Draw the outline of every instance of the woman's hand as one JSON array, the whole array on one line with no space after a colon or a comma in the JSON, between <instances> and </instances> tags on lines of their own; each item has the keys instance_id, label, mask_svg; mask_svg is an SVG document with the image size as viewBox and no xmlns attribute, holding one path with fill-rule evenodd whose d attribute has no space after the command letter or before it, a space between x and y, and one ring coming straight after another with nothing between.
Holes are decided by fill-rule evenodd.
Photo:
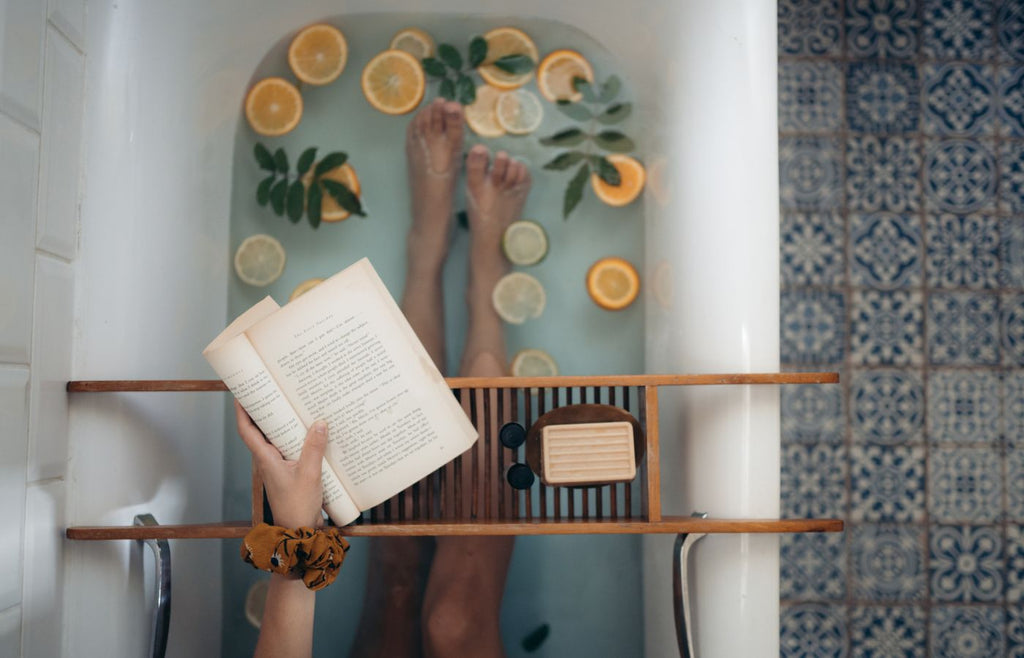
<instances>
[{"instance_id":1,"label":"woman's hand","mask_svg":"<svg viewBox=\"0 0 1024 658\"><path fill-rule=\"evenodd\" d=\"M327 424L322 420L314 423L308 433L298 460L292 461L285 460L277 449L269 443L236 399L235 404L237 425L240 436L252 454L256 467L262 476L276 525L288 528L323 526L321 468L327 442Z\"/></svg>"}]
</instances>

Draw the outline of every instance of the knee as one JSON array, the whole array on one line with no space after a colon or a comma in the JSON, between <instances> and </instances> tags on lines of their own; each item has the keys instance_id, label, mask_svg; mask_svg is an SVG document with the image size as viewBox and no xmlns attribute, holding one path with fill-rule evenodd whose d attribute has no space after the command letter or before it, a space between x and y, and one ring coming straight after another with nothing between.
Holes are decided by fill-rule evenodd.
<instances>
[{"instance_id":1,"label":"knee","mask_svg":"<svg viewBox=\"0 0 1024 658\"><path fill-rule=\"evenodd\" d=\"M483 621L467 603L467 599L450 596L444 596L425 607L423 614L423 625L424 643L428 656L461 656L468 655L475 643L476 634L482 630L481 625Z\"/></svg>"}]
</instances>

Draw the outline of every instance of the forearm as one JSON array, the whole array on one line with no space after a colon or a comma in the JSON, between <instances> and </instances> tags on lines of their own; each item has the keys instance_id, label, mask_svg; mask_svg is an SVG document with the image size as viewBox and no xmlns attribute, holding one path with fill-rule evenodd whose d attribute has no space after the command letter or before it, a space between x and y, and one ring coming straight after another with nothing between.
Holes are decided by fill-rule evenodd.
<instances>
[{"instance_id":1,"label":"forearm","mask_svg":"<svg viewBox=\"0 0 1024 658\"><path fill-rule=\"evenodd\" d=\"M287 577L272 573L260 633L255 653L256 658L309 658L312 654L313 625L315 604L315 593L307 588L301 579Z\"/></svg>"}]
</instances>

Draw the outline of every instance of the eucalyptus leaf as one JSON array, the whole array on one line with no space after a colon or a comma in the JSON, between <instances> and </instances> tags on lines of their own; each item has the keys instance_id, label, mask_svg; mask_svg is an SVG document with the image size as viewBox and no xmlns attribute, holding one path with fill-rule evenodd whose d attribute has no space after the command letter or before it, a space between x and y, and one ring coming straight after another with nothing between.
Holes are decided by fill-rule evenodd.
<instances>
[{"instance_id":1,"label":"eucalyptus leaf","mask_svg":"<svg viewBox=\"0 0 1024 658\"><path fill-rule=\"evenodd\" d=\"M631 139L619 131L611 130L607 130L601 132L594 136L594 141L602 148L613 152L624 153L635 150L635 144Z\"/></svg>"},{"instance_id":2,"label":"eucalyptus leaf","mask_svg":"<svg viewBox=\"0 0 1024 658\"><path fill-rule=\"evenodd\" d=\"M365 213L357 196L346 186L339 182L328 179L321 179L320 182L326 192L331 195L344 210L356 215L365 216Z\"/></svg>"},{"instance_id":3,"label":"eucalyptus leaf","mask_svg":"<svg viewBox=\"0 0 1024 658\"><path fill-rule=\"evenodd\" d=\"M526 73L532 71L535 65L535 61L527 55L523 54L512 54L501 57L494 62L494 66L507 73L515 75Z\"/></svg>"},{"instance_id":4,"label":"eucalyptus leaf","mask_svg":"<svg viewBox=\"0 0 1024 658\"><path fill-rule=\"evenodd\" d=\"M343 152L332 152L323 158L316 166L314 170L314 177L318 178L322 175L344 164L347 160L347 154Z\"/></svg>"},{"instance_id":5,"label":"eucalyptus leaf","mask_svg":"<svg viewBox=\"0 0 1024 658\"><path fill-rule=\"evenodd\" d=\"M456 95L459 103L463 105L471 105L476 99L476 85L470 77L464 74L460 74L455 84Z\"/></svg>"},{"instance_id":6,"label":"eucalyptus leaf","mask_svg":"<svg viewBox=\"0 0 1024 658\"><path fill-rule=\"evenodd\" d=\"M621 175L617 168L605 157L601 156L591 156L591 161L597 171L598 176L605 182L613 186L617 186L621 185Z\"/></svg>"},{"instance_id":7,"label":"eucalyptus leaf","mask_svg":"<svg viewBox=\"0 0 1024 658\"><path fill-rule=\"evenodd\" d=\"M450 101L456 98L455 84L451 79L445 78L441 83L439 87L439 95L443 98Z\"/></svg>"},{"instance_id":8,"label":"eucalyptus leaf","mask_svg":"<svg viewBox=\"0 0 1024 658\"><path fill-rule=\"evenodd\" d=\"M322 213L322 193L320 185L315 184L310 186L307 195L307 218L314 229L320 225Z\"/></svg>"},{"instance_id":9,"label":"eucalyptus leaf","mask_svg":"<svg viewBox=\"0 0 1024 658\"><path fill-rule=\"evenodd\" d=\"M600 94L598 98L598 102L603 103L609 103L617 96L621 88L621 80L616 76L612 74L604 83L601 87Z\"/></svg>"},{"instance_id":10,"label":"eucalyptus leaf","mask_svg":"<svg viewBox=\"0 0 1024 658\"><path fill-rule=\"evenodd\" d=\"M447 43L441 43L438 47L438 54L440 58L447 66L456 71L460 70L463 64L462 57L458 50L453 46Z\"/></svg>"},{"instance_id":11,"label":"eucalyptus leaf","mask_svg":"<svg viewBox=\"0 0 1024 658\"><path fill-rule=\"evenodd\" d=\"M421 60L424 71L429 76L437 78L444 78L447 74L447 70L443 62L436 58L432 57L428 57Z\"/></svg>"},{"instance_id":12,"label":"eucalyptus leaf","mask_svg":"<svg viewBox=\"0 0 1024 658\"><path fill-rule=\"evenodd\" d=\"M278 148L273 155L277 171L282 174L286 174L288 171L288 158L283 148Z\"/></svg>"},{"instance_id":13,"label":"eucalyptus leaf","mask_svg":"<svg viewBox=\"0 0 1024 658\"><path fill-rule=\"evenodd\" d=\"M585 162L579 169L567 186L564 197L563 204L563 219L568 219L569 215L582 199L583 191L590 172L589 165Z\"/></svg>"},{"instance_id":14,"label":"eucalyptus leaf","mask_svg":"<svg viewBox=\"0 0 1024 658\"><path fill-rule=\"evenodd\" d=\"M257 201L260 206L266 206L269 201L270 189L276 178L276 174L271 174L262 180L258 186L256 191Z\"/></svg>"},{"instance_id":15,"label":"eucalyptus leaf","mask_svg":"<svg viewBox=\"0 0 1024 658\"><path fill-rule=\"evenodd\" d=\"M573 77L573 88L583 96L583 100L587 102L592 103L597 101L597 96L591 83L584 78L580 77Z\"/></svg>"},{"instance_id":16,"label":"eucalyptus leaf","mask_svg":"<svg viewBox=\"0 0 1024 658\"><path fill-rule=\"evenodd\" d=\"M581 161L584 157L584 153L577 151L568 151L560 154L543 166L543 169L550 170L564 170L572 166Z\"/></svg>"},{"instance_id":17,"label":"eucalyptus leaf","mask_svg":"<svg viewBox=\"0 0 1024 658\"><path fill-rule=\"evenodd\" d=\"M475 68L481 64L486 59L487 49L487 42L482 36L474 36L469 43L468 56L468 63L470 67Z\"/></svg>"},{"instance_id":18,"label":"eucalyptus leaf","mask_svg":"<svg viewBox=\"0 0 1024 658\"><path fill-rule=\"evenodd\" d=\"M586 139L587 135L579 128L570 128L558 132L546 138L540 139L540 144L547 146L572 146L580 143Z\"/></svg>"},{"instance_id":19,"label":"eucalyptus leaf","mask_svg":"<svg viewBox=\"0 0 1024 658\"><path fill-rule=\"evenodd\" d=\"M315 147L309 147L300 156L296 165L297 171L300 176L305 174L311 167L315 159L317 148Z\"/></svg>"},{"instance_id":20,"label":"eucalyptus leaf","mask_svg":"<svg viewBox=\"0 0 1024 658\"><path fill-rule=\"evenodd\" d=\"M616 103L609 106L602 113L595 118L602 123L608 125L620 122L626 118L631 114L632 104L628 103Z\"/></svg>"},{"instance_id":21,"label":"eucalyptus leaf","mask_svg":"<svg viewBox=\"0 0 1024 658\"><path fill-rule=\"evenodd\" d=\"M271 206L275 213L279 216L283 215L285 210L285 199L288 187L288 183L287 179L281 179L271 188L269 196Z\"/></svg>"},{"instance_id":22,"label":"eucalyptus leaf","mask_svg":"<svg viewBox=\"0 0 1024 658\"><path fill-rule=\"evenodd\" d=\"M571 118L578 121L587 121L593 118L592 112L583 104L573 102L566 99L561 99L557 101L556 106L562 113Z\"/></svg>"},{"instance_id":23,"label":"eucalyptus leaf","mask_svg":"<svg viewBox=\"0 0 1024 658\"><path fill-rule=\"evenodd\" d=\"M276 171L276 166L273 155L270 152L262 143L256 143L254 147L254 154L260 168L269 171Z\"/></svg>"},{"instance_id":24,"label":"eucalyptus leaf","mask_svg":"<svg viewBox=\"0 0 1024 658\"><path fill-rule=\"evenodd\" d=\"M305 188L301 180L295 180L288 186L286 197L286 210L288 218L294 223L297 223L301 218L303 211L305 192Z\"/></svg>"}]
</instances>

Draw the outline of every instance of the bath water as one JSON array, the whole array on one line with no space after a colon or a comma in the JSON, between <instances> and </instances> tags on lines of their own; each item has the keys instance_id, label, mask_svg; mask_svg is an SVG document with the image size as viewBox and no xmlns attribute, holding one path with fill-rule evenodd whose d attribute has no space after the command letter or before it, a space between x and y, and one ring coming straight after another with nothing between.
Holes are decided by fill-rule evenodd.
<instances>
[{"instance_id":1,"label":"bath water","mask_svg":"<svg viewBox=\"0 0 1024 658\"><path fill-rule=\"evenodd\" d=\"M284 274L267 288L251 287L232 274L229 293L229 314L233 318L268 294L283 305L297 284L314 277L326 278L366 255L397 300L402 295L410 203L404 152L404 130L415 113L395 117L375 111L366 101L360 87L361 68L404 27L424 28L439 43L452 43L464 56L471 37L506 24L524 30L535 42L541 57L557 48L570 48L583 54L593 66L598 84L619 71L605 47L575 28L551 21L511 18L507 20L447 15L370 14L323 18L343 31L349 46L348 64L339 78L326 87L300 86L304 105L303 119L292 132L276 139L258 136L241 116L235 147L230 226L232 251L248 236L264 232L278 239L288 253ZM613 208L598 201L588 183L581 202L566 221L562 216L563 194L578 165L562 172L545 170L541 166L566 149L540 145L539 139L577 124L543 98L543 124L531 135L482 139L466 128L465 149L482 142L493 152L503 150L528 164L534 182L522 216L540 223L549 235L549 255L538 265L514 268L535 276L546 287L547 303L543 316L520 325L505 325L509 358L522 348L541 348L553 356L562 374L630 374L643 372L643 294L627 310L605 312L590 300L585 287L586 270L599 258L612 255L627 259L643 272L644 217L642 197L626 207ZM539 655L639 655L642 641L639 541L634 536L585 537L580 536L518 538L502 611L502 627L509 655L525 655L518 640L545 622L552 630ZM256 203L256 187L267 174L257 166L252 150L259 141L272 151L283 146L291 166L306 147L317 146L319 157L333 151L345 151L360 180L362 204L368 215L312 228L305 216L295 224ZM320 595L317 616L317 655L346 655L359 616L368 541L355 541L338 581ZM444 277L448 364L446 374L455 374L465 335L468 231L456 225ZM225 546L224 655L250 655L256 633L242 613L246 589L261 576L238 560L235 546ZM226 436L226 518L243 518L248 514L249 458L231 425ZM287 65L287 44L300 25L282 27L282 40L270 45L251 82L273 75L295 80ZM641 120L626 78L616 101L634 102L634 113L615 127L641 145ZM429 78L422 107L438 95L438 83ZM466 208L462 182L456 197L456 210ZM538 93L534 79L524 88Z\"/></svg>"}]
</instances>

